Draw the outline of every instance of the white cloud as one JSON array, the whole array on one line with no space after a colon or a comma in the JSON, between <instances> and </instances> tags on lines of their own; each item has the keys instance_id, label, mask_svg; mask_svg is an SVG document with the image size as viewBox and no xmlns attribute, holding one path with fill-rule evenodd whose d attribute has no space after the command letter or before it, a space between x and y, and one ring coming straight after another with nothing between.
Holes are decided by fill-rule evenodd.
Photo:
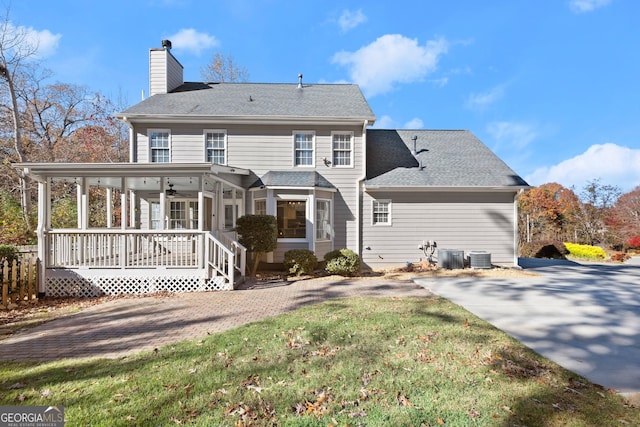
<instances>
[{"instance_id":1,"label":"white cloud","mask_svg":"<svg viewBox=\"0 0 640 427\"><path fill-rule=\"evenodd\" d=\"M600 179L603 184L619 186L624 192L629 191L640 184L640 149L634 149L610 143L592 145L583 153L552 166L539 168L525 178L531 185L539 185L550 182L557 182L567 187L575 186L579 191L585 184L595 179Z\"/></svg>"},{"instance_id":2,"label":"white cloud","mask_svg":"<svg viewBox=\"0 0 640 427\"><path fill-rule=\"evenodd\" d=\"M403 129L421 129L424 127L424 123L422 119L418 118L414 118L404 124Z\"/></svg>"},{"instance_id":3,"label":"white cloud","mask_svg":"<svg viewBox=\"0 0 640 427\"><path fill-rule=\"evenodd\" d=\"M393 129L397 128L396 122L389 116L387 115L383 115L377 119L373 127L373 128L382 129Z\"/></svg>"},{"instance_id":4,"label":"white cloud","mask_svg":"<svg viewBox=\"0 0 640 427\"><path fill-rule=\"evenodd\" d=\"M186 51L197 55L201 55L202 51L219 45L219 41L213 36L199 32L192 28L178 30L180 31L168 37L172 42L173 49Z\"/></svg>"},{"instance_id":5,"label":"white cloud","mask_svg":"<svg viewBox=\"0 0 640 427\"><path fill-rule=\"evenodd\" d=\"M569 3L571 10L577 13L583 13L590 12L598 8L603 7L609 4L612 0L571 0Z\"/></svg>"},{"instance_id":6,"label":"white cloud","mask_svg":"<svg viewBox=\"0 0 640 427\"><path fill-rule=\"evenodd\" d=\"M502 121L489 123L486 128L487 132L496 140L496 146L507 146L522 149L532 142L537 136L537 132L534 126L526 123L510 122Z\"/></svg>"},{"instance_id":7,"label":"white cloud","mask_svg":"<svg viewBox=\"0 0 640 427\"><path fill-rule=\"evenodd\" d=\"M364 14L361 9L354 12L348 10L344 10L338 20L338 24L340 27L342 32L346 32L367 21L367 18Z\"/></svg>"},{"instance_id":8,"label":"white cloud","mask_svg":"<svg viewBox=\"0 0 640 427\"><path fill-rule=\"evenodd\" d=\"M506 90L506 84L501 84L483 93L475 94L475 93L470 95L465 102L465 107L472 110L482 110L494 103L503 98Z\"/></svg>"},{"instance_id":9,"label":"white cloud","mask_svg":"<svg viewBox=\"0 0 640 427\"><path fill-rule=\"evenodd\" d=\"M54 55L59 45L62 34L54 34L48 30L41 30L39 31L31 27L20 26L16 27L10 23L7 23L3 25L2 32L9 34L14 34L18 37L22 37L29 50L33 49L35 52L35 57L42 59Z\"/></svg>"},{"instance_id":10,"label":"white cloud","mask_svg":"<svg viewBox=\"0 0 640 427\"><path fill-rule=\"evenodd\" d=\"M436 69L440 57L448 51L449 43L443 38L429 41L423 46L418 44L417 39L410 39L398 34L389 34L380 37L369 45L365 46L354 52L341 51L334 55L331 62L348 67L351 80L360 85L369 97L390 91L396 83L409 83L421 80Z\"/></svg>"}]
</instances>

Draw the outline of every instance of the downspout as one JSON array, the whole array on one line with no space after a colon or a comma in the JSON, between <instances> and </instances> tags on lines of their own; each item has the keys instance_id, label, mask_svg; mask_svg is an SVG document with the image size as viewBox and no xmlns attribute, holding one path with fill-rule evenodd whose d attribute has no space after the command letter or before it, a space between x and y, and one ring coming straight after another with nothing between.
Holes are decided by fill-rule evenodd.
<instances>
[{"instance_id":1,"label":"downspout","mask_svg":"<svg viewBox=\"0 0 640 427\"><path fill-rule=\"evenodd\" d=\"M363 124L362 139L362 175L357 178L356 185L356 252L362 261L363 257L363 254L361 250L362 230L363 226L361 223L362 209L362 193L363 183L366 178L366 153L367 149L366 144L366 131L369 121L365 120Z\"/></svg>"},{"instance_id":2,"label":"downspout","mask_svg":"<svg viewBox=\"0 0 640 427\"><path fill-rule=\"evenodd\" d=\"M514 258L513 262L515 267L519 266L518 261L518 237L519 229L518 224L519 220L518 215L518 201L519 197L524 191L524 189L519 189L514 196L514 224L513 228L514 234Z\"/></svg>"}]
</instances>

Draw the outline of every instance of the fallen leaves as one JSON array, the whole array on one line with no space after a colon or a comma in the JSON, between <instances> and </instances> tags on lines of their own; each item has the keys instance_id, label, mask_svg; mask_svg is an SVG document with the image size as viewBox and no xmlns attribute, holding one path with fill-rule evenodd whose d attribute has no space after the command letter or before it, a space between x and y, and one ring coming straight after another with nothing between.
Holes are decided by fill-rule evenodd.
<instances>
[{"instance_id":1,"label":"fallen leaves","mask_svg":"<svg viewBox=\"0 0 640 427\"><path fill-rule=\"evenodd\" d=\"M316 390L311 393L316 397L314 399L296 403L292 408L294 412L299 415L312 415L320 418L328 409L327 405L332 401L332 398L328 391L324 390Z\"/></svg>"}]
</instances>

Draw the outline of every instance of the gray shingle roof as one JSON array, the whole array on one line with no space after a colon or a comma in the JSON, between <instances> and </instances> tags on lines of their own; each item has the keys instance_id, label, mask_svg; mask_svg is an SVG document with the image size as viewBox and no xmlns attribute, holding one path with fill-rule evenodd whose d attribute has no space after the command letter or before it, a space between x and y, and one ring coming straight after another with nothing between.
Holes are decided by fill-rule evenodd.
<instances>
[{"instance_id":1,"label":"gray shingle roof","mask_svg":"<svg viewBox=\"0 0 640 427\"><path fill-rule=\"evenodd\" d=\"M269 171L249 187L252 188L263 186L270 187L303 187L308 188L315 187L331 189L336 188L318 172L312 171Z\"/></svg>"},{"instance_id":2,"label":"gray shingle roof","mask_svg":"<svg viewBox=\"0 0 640 427\"><path fill-rule=\"evenodd\" d=\"M249 117L300 117L375 120L374 115L358 86L351 84L309 84L300 89L297 84L247 83L186 83L169 93L154 95L118 114L119 116L153 115L226 117L230 116Z\"/></svg>"},{"instance_id":3,"label":"gray shingle roof","mask_svg":"<svg viewBox=\"0 0 640 427\"><path fill-rule=\"evenodd\" d=\"M469 131L459 130L389 130L369 129L367 133L367 176L364 185L369 188L382 187L516 187L529 186L526 182L510 168L485 145ZM417 156L412 156L413 142L411 138L417 136L416 146Z\"/></svg>"}]
</instances>

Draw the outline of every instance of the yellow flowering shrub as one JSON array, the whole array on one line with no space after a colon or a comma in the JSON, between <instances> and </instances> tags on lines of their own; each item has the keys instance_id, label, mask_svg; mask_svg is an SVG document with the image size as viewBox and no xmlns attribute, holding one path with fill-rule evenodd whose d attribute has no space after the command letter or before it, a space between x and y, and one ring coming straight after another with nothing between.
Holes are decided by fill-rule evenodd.
<instances>
[{"instance_id":1,"label":"yellow flowering shrub","mask_svg":"<svg viewBox=\"0 0 640 427\"><path fill-rule=\"evenodd\" d=\"M606 255L605 251L601 248L596 246L586 245L565 242L565 246L569 252L569 256L577 258L588 259L605 259Z\"/></svg>"}]
</instances>

